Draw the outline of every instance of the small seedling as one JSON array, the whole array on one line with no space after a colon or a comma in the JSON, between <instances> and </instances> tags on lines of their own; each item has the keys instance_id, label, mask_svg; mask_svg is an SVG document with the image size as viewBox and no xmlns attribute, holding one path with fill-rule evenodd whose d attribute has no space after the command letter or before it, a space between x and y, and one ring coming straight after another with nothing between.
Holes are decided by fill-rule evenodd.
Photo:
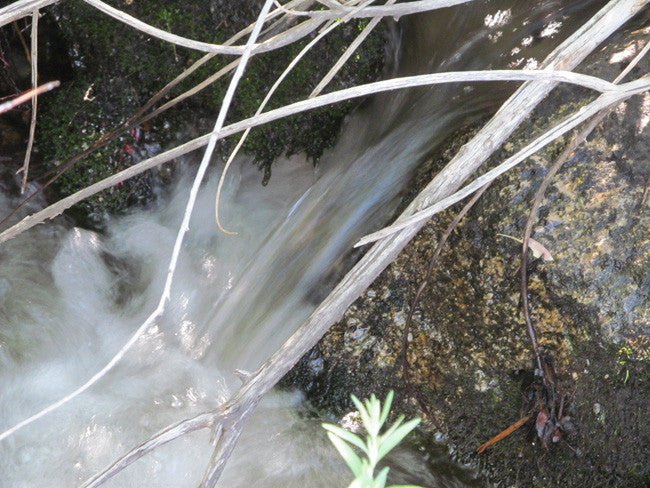
<instances>
[{"instance_id":1,"label":"small seedling","mask_svg":"<svg viewBox=\"0 0 650 488\"><path fill-rule=\"evenodd\" d=\"M389 468L385 467L375 476L375 469L380 460L409 434L419 423L421 419L414 419L403 424L404 416L400 416L395 423L382 433L380 432L390 412L393 396L393 390L387 394L383 407L374 394L362 403L358 398L352 395L352 399L359 413L363 426L367 433L365 441L357 435L338 426L324 423L323 427L328 431L329 438L353 473L355 478L348 488L385 488ZM412 485L393 485L387 488L422 488ZM358 448L365 456L359 456L353 447Z\"/></svg>"}]
</instances>

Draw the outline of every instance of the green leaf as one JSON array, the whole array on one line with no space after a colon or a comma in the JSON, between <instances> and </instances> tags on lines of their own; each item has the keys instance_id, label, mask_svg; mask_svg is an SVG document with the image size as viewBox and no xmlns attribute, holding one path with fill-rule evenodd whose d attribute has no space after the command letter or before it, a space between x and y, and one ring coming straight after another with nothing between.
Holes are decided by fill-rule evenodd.
<instances>
[{"instance_id":1,"label":"green leaf","mask_svg":"<svg viewBox=\"0 0 650 488\"><path fill-rule=\"evenodd\" d=\"M385 400L384 401L383 409L382 410L379 423L380 423L380 426L384 424L390 412L390 410L394 394L393 390L391 390L387 395Z\"/></svg>"},{"instance_id":2,"label":"green leaf","mask_svg":"<svg viewBox=\"0 0 650 488\"><path fill-rule=\"evenodd\" d=\"M332 433L351 444L355 445L367 454L367 448L364 442L357 435L342 428L338 426L331 424L323 423L322 427Z\"/></svg>"},{"instance_id":3,"label":"green leaf","mask_svg":"<svg viewBox=\"0 0 650 488\"><path fill-rule=\"evenodd\" d=\"M419 423L421 419L413 419L390 433L390 435L380 440L380 445L378 451L377 462L381 459L409 434Z\"/></svg>"},{"instance_id":4,"label":"green leaf","mask_svg":"<svg viewBox=\"0 0 650 488\"><path fill-rule=\"evenodd\" d=\"M363 473L363 463L359 457L347 443L332 433L328 431L328 437L340 454L355 476L355 478L359 478Z\"/></svg>"},{"instance_id":5,"label":"green leaf","mask_svg":"<svg viewBox=\"0 0 650 488\"><path fill-rule=\"evenodd\" d=\"M367 410L360 400L356 396L352 395L352 399L361 417L362 422L367 431L372 434L371 428L372 426L372 420Z\"/></svg>"},{"instance_id":6,"label":"green leaf","mask_svg":"<svg viewBox=\"0 0 650 488\"><path fill-rule=\"evenodd\" d=\"M404 419L404 415L400 415L396 421L382 434L381 438L385 439L392 435L392 434L402 423Z\"/></svg>"},{"instance_id":7,"label":"green leaf","mask_svg":"<svg viewBox=\"0 0 650 488\"><path fill-rule=\"evenodd\" d=\"M416 485L392 485L388 487L386 488L423 488L423 487Z\"/></svg>"},{"instance_id":8,"label":"green leaf","mask_svg":"<svg viewBox=\"0 0 650 488\"><path fill-rule=\"evenodd\" d=\"M384 488L387 480L387 476L389 469L389 467L384 467L380 472L375 478L373 485L372 484L373 488Z\"/></svg>"},{"instance_id":9,"label":"green leaf","mask_svg":"<svg viewBox=\"0 0 650 488\"><path fill-rule=\"evenodd\" d=\"M368 410L371 418L378 424L376 428L379 428L381 424L379 421L381 416L381 406L379 401L373 393L370 399L367 404Z\"/></svg>"}]
</instances>

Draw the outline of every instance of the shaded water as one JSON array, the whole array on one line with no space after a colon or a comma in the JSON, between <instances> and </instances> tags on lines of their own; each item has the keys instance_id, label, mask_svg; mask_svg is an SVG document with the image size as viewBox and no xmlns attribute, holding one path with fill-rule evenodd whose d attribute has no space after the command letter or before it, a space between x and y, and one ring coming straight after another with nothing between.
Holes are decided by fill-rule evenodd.
<instances>
[{"instance_id":1,"label":"shaded water","mask_svg":"<svg viewBox=\"0 0 650 488\"><path fill-rule=\"evenodd\" d=\"M203 188L182 254L167 311L108 376L77 399L0 443L0 487L75 486L129 449L167 425L218 405L239 386L231 373L235 368L255 369L298 327L328 290L344 253L360 235L381 225L395 207L399 193L424 155L455 129L493 110L512 85L463 85L385 94L365 104L347 121L337 146L324 156L316 169L299 157L276 162L268 187L259 187L260 176L245 159L240 160L230 174L222 204L226 226L240 233L235 238L218 233L212 216L217 171ZM189 176L180 181L175 195L157 208L114 221L102 235L61 224L45 224L0 247L0 430L6 429L77 387L109 360L157 304L173 242L187 197ZM400 74L493 67L539 59L571 31L557 1L531 2L489 2L472 9L453 9L403 20L397 65ZM348 472L321 432L318 420L309 418L298 393L274 392L260 406L247 427L221 482L221 486L298 487L341 487L350 482ZM107 486L191 487L197 484L210 455L207 432L197 432L157 450L114 478ZM405 450L392 461L401 480L429 486L467 486L466 477L431 469L431 458ZM0 199L3 214L17 201L7 189ZM589 2L569 2L576 22L575 7Z\"/></svg>"}]
</instances>

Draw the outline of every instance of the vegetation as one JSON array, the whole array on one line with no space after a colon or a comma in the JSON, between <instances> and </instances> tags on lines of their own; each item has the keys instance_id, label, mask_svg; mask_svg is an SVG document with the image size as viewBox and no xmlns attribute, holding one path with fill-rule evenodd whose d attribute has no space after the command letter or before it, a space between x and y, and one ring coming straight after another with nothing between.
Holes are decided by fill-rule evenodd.
<instances>
[{"instance_id":1,"label":"vegetation","mask_svg":"<svg viewBox=\"0 0 650 488\"><path fill-rule=\"evenodd\" d=\"M322 424L328 432L328 436L353 473L355 478L348 488L385 488L389 467L384 467L379 473L375 474L375 470L381 460L409 434L419 423L420 419L414 419L403 424L404 416L400 416L385 432L381 433L383 427L389 415L393 397L393 391L389 391L383 406L374 394L363 402L352 394L352 399L359 413L363 427L367 434L365 440L351 432L332 424ZM421 488L416 486L406 485L393 485L388 488ZM364 459L357 455L354 446L363 452Z\"/></svg>"}]
</instances>

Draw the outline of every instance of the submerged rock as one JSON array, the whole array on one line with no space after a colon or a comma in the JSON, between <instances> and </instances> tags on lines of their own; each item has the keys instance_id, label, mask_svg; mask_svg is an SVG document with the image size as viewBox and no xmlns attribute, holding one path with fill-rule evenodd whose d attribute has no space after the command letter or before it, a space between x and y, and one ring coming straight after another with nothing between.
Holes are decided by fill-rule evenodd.
<instances>
[{"instance_id":1,"label":"submerged rock","mask_svg":"<svg viewBox=\"0 0 650 488\"><path fill-rule=\"evenodd\" d=\"M348 393L364 396L396 389L403 402L439 424L456 457L481 468L502 486L645 486L650 476L650 427L647 421L648 385L650 378L650 222L647 193L650 175L648 94L623 102L608 116L562 168L545 195L531 236L550 251L553 261L531 260L528 265L528 288L532 318L543 353L553 360L560 388L569 393L564 412L567 431L577 431L545 449L535 433L536 410L528 423L479 456L475 448L528 413L522 382L529 385L533 377L533 354L520 306L520 244L499 234L521 238L536 190L568 139L556 142L495 183L453 233L416 308L409 330L404 329L415 291L424 278L436 241L460 208L445 213L432 220L284 381L302 386L316 405L340 413L348 408ZM583 90L562 87L554 92L492 161L499 162L592 96ZM579 70L612 80L643 44L644 31L637 25L612 38L604 49L587 60ZM455 136L446 149L422 168L415 186L422 187L465 141ZM630 76L649 72L650 63L646 58Z\"/></svg>"}]
</instances>

